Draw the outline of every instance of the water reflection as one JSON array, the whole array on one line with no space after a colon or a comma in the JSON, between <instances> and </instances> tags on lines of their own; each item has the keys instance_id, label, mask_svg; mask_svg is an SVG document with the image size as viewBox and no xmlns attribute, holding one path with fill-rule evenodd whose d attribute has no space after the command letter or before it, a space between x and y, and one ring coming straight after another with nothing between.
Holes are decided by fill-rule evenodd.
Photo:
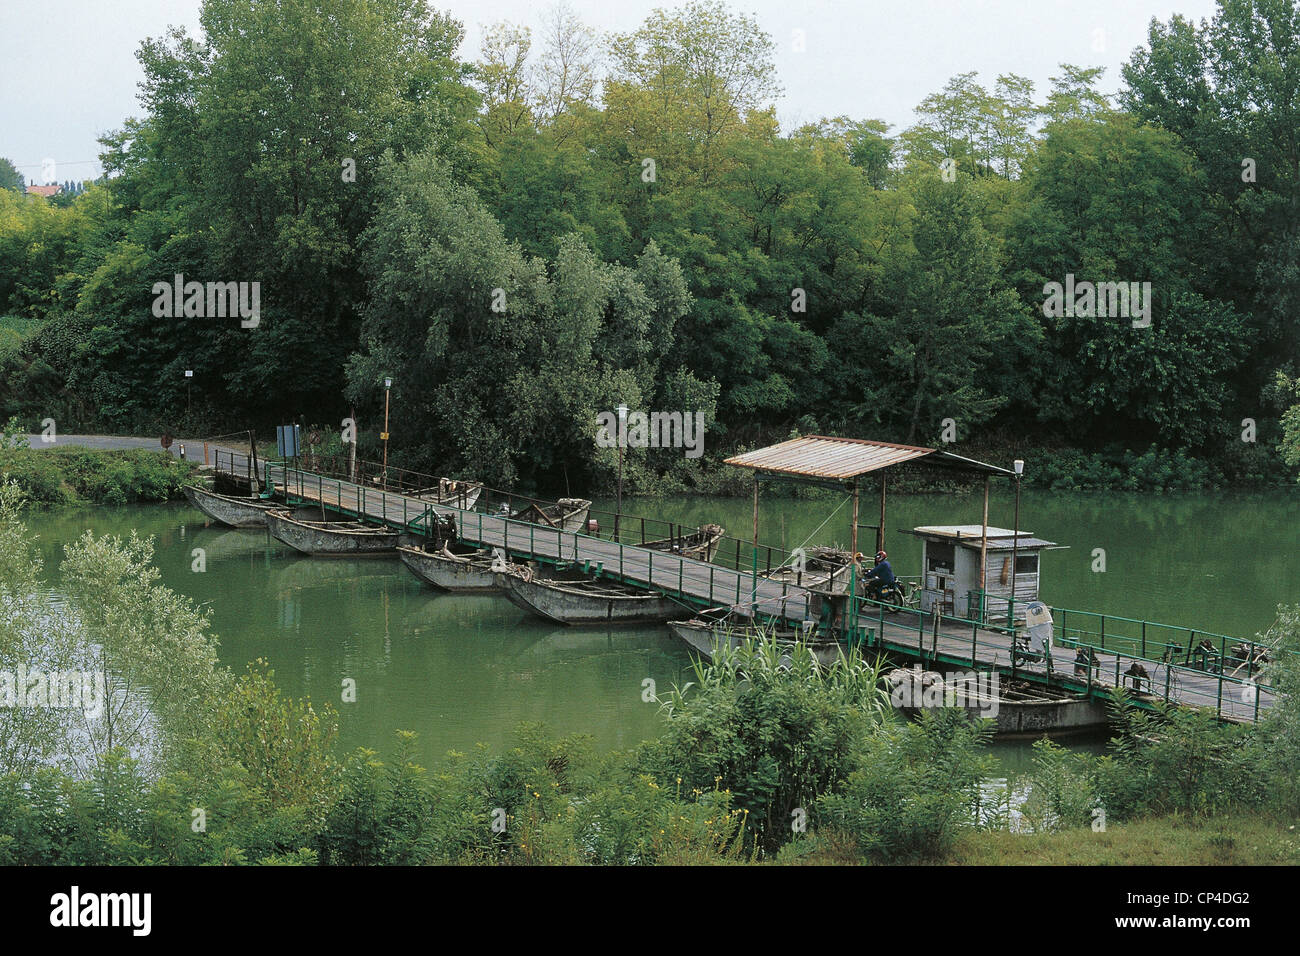
<instances>
[{"instance_id":1,"label":"water reflection","mask_svg":"<svg viewBox=\"0 0 1300 956\"><path fill-rule=\"evenodd\" d=\"M33 513L29 518L50 573L61 558L61 547L89 528L99 533L154 535L162 583L211 608L222 660L238 673L254 658L267 658L286 692L333 704L340 711L342 744L386 749L398 728L418 731L424 760L450 749L467 750L480 740L498 749L509 744L518 721L545 720L556 733L590 733L599 748L629 747L659 731L658 705L642 700L644 681L653 680L659 691L690 679L690 657L664 627L607 632L562 629L529 616L499 596L438 594L417 581L396 559L307 559L261 530L236 531L210 525L186 504ZM1057 495L1025 491L1021 527L1071 547L1043 557L1043 595L1059 605L1180 623L1247 637L1271 623L1276 603L1300 599L1300 549L1294 548L1300 505L1292 494L1236 497ZM892 497L887 522L888 549L896 571L915 574L920 542L897 531L923 524L979 522L981 500L975 494ZM791 547L808 541L838 501L765 499L762 503L762 540ZM626 505L686 524L717 522L744 536L752 517L747 500L682 498ZM995 745L1004 776L1013 783L1030 756L1028 742ZM828 522L812 543L844 543L848 521ZM1006 495L993 499L991 522L1009 524L1011 501ZM1093 548L1106 549L1108 571L1090 571ZM357 702L343 703L341 686L346 679L356 680ZM195 547L205 549L205 571L193 570Z\"/></svg>"}]
</instances>

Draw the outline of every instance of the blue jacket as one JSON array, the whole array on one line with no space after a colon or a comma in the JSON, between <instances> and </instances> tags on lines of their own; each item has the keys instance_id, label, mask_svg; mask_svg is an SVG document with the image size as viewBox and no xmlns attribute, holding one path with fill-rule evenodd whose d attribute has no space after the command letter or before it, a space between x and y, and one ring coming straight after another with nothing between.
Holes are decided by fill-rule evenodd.
<instances>
[{"instance_id":1,"label":"blue jacket","mask_svg":"<svg viewBox=\"0 0 1300 956\"><path fill-rule=\"evenodd\" d=\"M896 579L889 561L885 560L876 565L873 569L866 574L865 579L878 578L883 584L890 584L894 583Z\"/></svg>"}]
</instances>

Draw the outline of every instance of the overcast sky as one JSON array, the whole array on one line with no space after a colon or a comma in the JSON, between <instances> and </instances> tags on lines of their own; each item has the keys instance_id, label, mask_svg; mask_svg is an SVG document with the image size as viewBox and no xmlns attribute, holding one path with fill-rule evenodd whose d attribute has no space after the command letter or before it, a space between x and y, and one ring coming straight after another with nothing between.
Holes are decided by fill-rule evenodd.
<instances>
[{"instance_id":1,"label":"overcast sky","mask_svg":"<svg viewBox=\"0 0 1300 956\"><path fill-rule=\"evenodd\" d=\"M765 0L739 0L731 8L752 14L777 43L776 66L784 92L777 105L784 130L830 115L885 119L900 130L911 123L913 107L957 73L977 71L989 87L999 73L1014 72L1034 79L1041 96L1059 62L1106 67L1105 91L1120 88L1119 67L1143 40L1151 17L1164 21L1176 12L1197 20L1214 13L1212 0ZM200 0L0 0L0 155L12 160L29 180L41 181L43 159L57 160L57 180L90 178L99 174L97 137L140 112L136 95L141 72L134 55L142 38L161 35L169 25L180 25L197 35ZM538 29L549 0L434 0L433 6L451 10L468 28L462 57L476 59L483 26L505 19ZM570 6L590 25L604 32L634 29L654 7L676 4L650 0L569 0ZM802 31L805 50L796 51L796 31Z\"/></svg>"}]
</instances>

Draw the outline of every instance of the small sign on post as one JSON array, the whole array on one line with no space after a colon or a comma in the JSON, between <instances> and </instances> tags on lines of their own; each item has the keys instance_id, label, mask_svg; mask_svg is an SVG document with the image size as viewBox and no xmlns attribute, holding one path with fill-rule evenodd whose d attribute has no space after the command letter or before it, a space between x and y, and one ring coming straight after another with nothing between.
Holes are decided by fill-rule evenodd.
<instances>
[{"instance_id":1,"label":"small sign on post","mask_svg":"<svg viewBox=\"0 0 1300 956\"><path fill-rule=\"evenodd\" d=\"M295 424L277 426L276 431L277 453L283 459L297 458L299 451L299 426Z\"/></svg>"}]
</instances>

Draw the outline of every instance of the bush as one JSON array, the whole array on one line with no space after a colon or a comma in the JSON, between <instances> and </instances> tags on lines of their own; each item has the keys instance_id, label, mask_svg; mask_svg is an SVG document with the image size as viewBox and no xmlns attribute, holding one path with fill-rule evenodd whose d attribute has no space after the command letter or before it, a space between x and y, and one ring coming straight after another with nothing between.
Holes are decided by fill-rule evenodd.
<instances>
[{"instance_id":1,"label":"bush","mask_svg":"<svg viewBox=\"0 0 1300 956\"><path fill-rule=\"evenodd\" d=\"M818 822L850 836L861 855L872 862L897 863L937 860L949 852L962 829L976 826L982 783L992 770L992 758L983 753L993 731L990 722L972 720L962 709L950 708L923 713L917 722L887 726L871 739L861 767L853 773L839 792L822 797L818 805Z\"/></svg>"},{"instance_id":2,"label":"bush","mask_svg":"<svg viewBox=\"0 0 1300 956\"><path fill-rule=\"evenodd\" d=\"M774 853L794 835L793 821L810 817L817 797L834 789L857 767L865 740L883 720L890 704L881 682L882 663L865 663L856 650L830 667L819 666L810 649L767 639L745 643L730 653L720 646L711 665L696 664L696 682L674 690L665 703L668 724L662 737L643 746L640 765L657 780L681 779L686 792L722 789L748 817L747 840L764 853Z\"/></svg>"},{"instance_id":3,"label":"bush","mask_svg":"<svg viewBox=\"0 0 1300 956\"><path fill-rule=\"evenodd\" d=\"M165 452L141 449L119 450L96 450L66 446L49 449L31 448L0 448L0 475L6 474L20 485L30 502L48 505L84 502L108 504L163 501L182 497L183 488L197 472L197 465L189 461L182 461Z\"/></svg>"},{"instance_id":4,"label":"bush","mask_svg":"<svg viewBox=\"0 0 1300 956\"><path fill-rule=\"evenodd\" d=\"M1032 782L1028 796L1021 810L1029 829L1035 832L1053 832L1058 830L1091 825L1097 808L1120 817L1117 806L1106 807L1100 793L1099 778L1106 775L1105 768L1112 764L1112 760L1069 750L1045 738L1034 744Z\"/></svg>"},{"instance_id":5,"label":"bush","mask_svg":"<svg viewBox=\"0 0 1300 956\"><path fill-rule=\"evenodd\" d=\"M1056 490L1180 491L1219 487L1223 482L1222 475L1205 462L1192 457L1182 450L1167 450L1153 446L1140 453L1130 450L1090 453L1075 449L1058 449L1049 455L1043 455L1036 465L1037 471L1033 478L1034 483Z\"/></svg>"},{"instance_id":6,"label":"bush","mask_svg":"<svg viewBox=\"0 0 1300 956\"><path fill-rule=\"evenodd\" d=\"M1115 714L1122 733L1111 742L1116 761L1100 770L1099 791L1108 816L1179 813L1201 815L1263 805L1269 785L1260 772L1264 760L1258 728L1219 723L1212 711L1187 711L1158 701L1153 712L1140 711L1121 700Z\"/></svg>"}]
</instances>

